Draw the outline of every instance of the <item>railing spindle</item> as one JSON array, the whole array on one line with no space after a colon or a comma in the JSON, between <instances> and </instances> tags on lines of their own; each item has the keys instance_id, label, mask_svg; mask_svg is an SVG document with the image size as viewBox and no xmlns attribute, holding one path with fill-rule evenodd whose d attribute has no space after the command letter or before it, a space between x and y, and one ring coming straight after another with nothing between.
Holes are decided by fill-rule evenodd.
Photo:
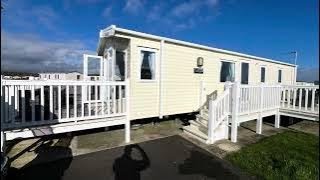
<instances>
[{"instance_id":1,"label":"railing spindle","mask_svg":"<svg viewBox=\"0 0 320 180\"><path fill-rule=\"evenodd\" d=\"M113 107L112 105L113 114L116 113L116 87L114 84L112 87L113 91L112 102Z\"/></svg>"},{"instance_id":2,"label":"railing spindle","mask_svg":"<svg viewBox=\"0 0 320 180\"><path fill-rule=\"evenodd\" d=\"M22 108L21 113L22 123L25 123L26 122L26 118L25 117L26 113L25 110L26 112L25 104L26 106L25 101L26 103L25 98L25 86L22 86L21 89L21 108L22 106L21 110Z\"/></svg>"},{"instance_id":3,"label":"railing spindle","mask_svg":"<svg viewBox=\"0 0 320 180\"><path fill-rule=\"evenodd\" d=\"M84 114L84 108L85 94L85 90L86 86L84 85L79 86L81 87L81 117L84 117L85 112Z\"/></svg>"},{"instance_id":4,"label":"railing spindle","mask_svg":"<svg viewBox=\"0 0 320 180\"><path fill-rule=\"evenodd\" d=\"M41 120L42 122L44 119L44 86L41 85L40 94L40 99L41 97L40 102L41 100L40 104L41 102L40 106Z\"/></svg>"},{"instance_id":5,"label":"railing spindle","mask_svg":"<svg viewBox=\"0 0 320 180\"><path fill-rule=\"evenodd\" d=\"M296 107L296 96L297 90L298 89L294 88L293 102L293 109L297 108Z\"/></svg>"},{"instance_id":6,"label":"railing spindle","mask_svg":"<svg viewBox=\"0 0 320 180\"><path fill-rule=\"evenodd\" d=\"M96 100L95 107L95 114L93 114L97 116L99 114L98 111L98 86L97 85L93 86L95 87L95 93L94 91L95 97L95 102Z\"/></svg>"},{"instance_id":7,"label":"railing spindle","mask_svg":"<svg viewBox=\"0 0 320 180\"><path fill-rule=\"evenodd\" d=\"M69 118L70 117L69 110L70 110L69 105L69 85L66 85L66 118Z\"/></svg>"},{"instance_id":8,"label":"railing spindle","mask_svg":"<svg viewBox=\"0 0 320 180\"><path fill-rule=\"evenodd\" d=\"M119 87L119 101L118 99L119 105L119 111L117 112L122 113L122 86L121 85L117 86Z\"/></svg>"},{"instance_id":9,"label":"railing spindle","mask_svg":"<svg viewBox=\"0 0 320 180\"><path fill-rule=\"evenodd\" d=\"M52 120L53 120L53 112L54 114L53 105L53 87L54 86L50 85L49 90L49 97L50 101L49 104L50 102L49 109L50 109L49 112L49 117L50 115L49 119Z\"/></svg>"},{"instance_id":10,"label":"railing spindle","mask_svg":"<svg viewBox=\"0 0 320 180\"><path fill-rule=\"evenodd\" d=\"M307 110L308 106L308 93L309 89L307 88L304 90L306 91L305 96L305 110Z\"/></svg>"},{"instance_id":11,"label":"railing spindle","mask_svg":"<svg viewBox=\"0 0 320 180\"><path fill-rule=\"evenodd\" d=\"M31 105L31 118L32 122L34 122L36 117L35 110L36 101L35 100L35 85L32 85L31 88L31 103L30 101Z\"/></svg>"},{"instance_id":12,"label":"railing spindle","mask_svg":"<svg viewBox=\"0 0 320 180\"><path fill-rule=\"evenodd\" d=\"M313 88L312 90L312 94L311 105L311 111L314 111L315 101L315 90L317 90Z\"/></svg>"},{"instance_id":13,"label":"railing spindle","mask_svg":"<svg viewBox=\"0 0 320 180\"><path fill-rule=\"evenodd\" d=\"M110 85L107 85L107 114L109 115L111 113L111 109L110 96L111 92L110 94L110 88L111 90Z\"/></svg>"},{"instance_id":14,"label":"railing spindle","mask_svg":"<svg viewBox=\"0 0 320 180\"><path fill-rule=\"evenodd\" d=\"M58 85L58 119L61 120L62 119L62 115L61 100L61 85Z\"/></svg>"},{"instance_id":15,"label":"railing spindle","mask_svg":"<svg viewBox=\"0 0 320 180\"><path fill-rule=\"evenodd\" d=\"M14 96L15 101L14 105L15 104L14 118L19 115L19 94L18 96L19 92L19 86L14 86L15 90L14 92L16 92L14 94L15 98Z\"/></svg>"},{"instance_id":16,"label":"railing spindle","mask_svg":"<svg viewBox=\"0 0 320 180\"><path fill-rule=\"evenodd\" d=\"M92 102L91 93L91 87L93 86L89 85L88 88L89 86L88 95L89 93L88 102L88 116L91 116L91 100Z\"/></svg>"},{"instance_id":17,"label":"railing spindle","mask_svg":"<svg viewBox=\"0 0 320 180\"><path fill-rule=\"evenodd\" d=\"M300 87L299 96L299 110L301 110L302 98L303 89L301 88Z\"/></svg>"},{"instance_id":18,"label":"railing spindle","mask_svg":"<svg viewBox=\"0 0 320 180\"><path fill-rule=\"evenodd\" d=\"M73 104L74 110L74 116L72 117L76 118L77 116L77 85L75 85L73 86L74 92L74 100Z\"/></svg>"}]
</instances>

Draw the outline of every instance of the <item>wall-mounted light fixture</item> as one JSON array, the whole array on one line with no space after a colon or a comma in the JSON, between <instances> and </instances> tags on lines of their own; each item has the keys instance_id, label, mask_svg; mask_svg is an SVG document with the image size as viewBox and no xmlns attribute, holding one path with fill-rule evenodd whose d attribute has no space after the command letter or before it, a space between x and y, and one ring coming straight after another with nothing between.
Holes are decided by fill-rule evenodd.
<instances>
[{"instance_id":1,"label":"wall-mounted light fixture","mask_svg":"<svg viewBox=\"0 0 320 180\"><path fill-rule=\"evenodd\" d=\"M198 57L197 60L197 67L202 67L203 65L203 58L202 57Z\"/></svg>"}]
</instances>

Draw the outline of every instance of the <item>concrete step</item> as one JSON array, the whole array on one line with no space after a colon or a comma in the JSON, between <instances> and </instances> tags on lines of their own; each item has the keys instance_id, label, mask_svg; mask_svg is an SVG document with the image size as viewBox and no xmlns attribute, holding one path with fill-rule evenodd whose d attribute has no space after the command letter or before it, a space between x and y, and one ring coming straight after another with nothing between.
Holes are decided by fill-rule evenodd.
<instances>
[{"instance_id":1,"label":"concrete step","mask_svg":"<svg viewBox=\"0 0 320 180\"><path fill-rule=\"evenodd\" d=\"M194 138L204 143L207 143L208 136L202 132L198 130L198 129L193 126L184 126L183 128L183 132L189 136Z\"/></svg>"}]
</instances>

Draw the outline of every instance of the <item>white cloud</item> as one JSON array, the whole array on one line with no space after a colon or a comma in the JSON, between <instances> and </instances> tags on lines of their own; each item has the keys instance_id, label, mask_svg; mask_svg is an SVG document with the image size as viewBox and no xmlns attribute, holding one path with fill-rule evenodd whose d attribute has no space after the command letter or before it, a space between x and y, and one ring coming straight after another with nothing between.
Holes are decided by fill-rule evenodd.
<instances>
[{"instance_id":1,"label":"white cloud","mask_svg":"<svg viewBox=\"0 0 320 180\"><path fill-rule=\"evenodd\" d=\"M31 12L31 15L35 17L40 24L44 25L48 28L52 30L55 30L56 24L55 24L59 18L59 16L51 7L47 6L38 6L33 8L32 8L30 12Z\"/></svg>"},{"instance_id":2,"label":"white cloud","mask_svg":"<svg viewBox=\"0 0 320 180\"><path fill-rule=\"evenodd\" d=\"M194 27L198 24L211 20L219 14L219 0L202 0L204 1L196 0L188 0L179 3L172 7L172 5L166 2L162 2L155 4L148 9L146 16L147 22L156 24L163 27L170 27L174 33L175 32L190 29Z\"/></svg>"},{"instance_id":3,"label":"white cloud","mask_svg":"<svg viewBox=\"0 0 320 180\"><path fill-rule=\"evenodd\" d=\"M30 72L53 71L66 71L81 70L83 53L87 53L92 54L96 52L86 50L84 45L81 41L75 40L64 41L56 42L51 42L32 35L18 35L7 33L1 32L1 42L2 46L1 49L2 53L1 58L2 59L1 63L2 71L21 71Z\"/></svg>"},{"instance_id":4,"label":"white cloud","mask_svg":"<svg viewBox=\"0 0 320 180\"><path fill-rule=\"evenodd\" d=\"M112 11L112 8L113 7L109 6L105 8L102 13L102 16L106 18L110 18L112 14L111 15Z\"/></svg>"},{"instance_id":5,"label":"white cloud","mask_svg":"<svg viewBox=\"0 0 320 180\"><path fill-rule=\"evenodd\" d=\"M219 1L217 0L206 0L202 1L196 0L191 0L187 1L177 5L172 9L171 14L178 17L184 17L192 15L197 14L202 10L207 8L214 8L218 6Z\"/></svg>"},{"instance_id":6,"label":"white cloud","mask_svg":"<svg viewBox=\"0 0 320 180\"><path fill-rule=\"evenodd\" d=\"M197 11L199 8L201 4L201 1L189 0L191 1L180 3L182 4L179 4L172 9L171 13L175 16L180 17L184 17L189 15Z\"/></svg>"},{"instance_id":7,"label":"white cloud","mask_svg":"<svg viewBox=\"0 0 320 180\"><path fill-rule=\"evenodd\" d=\"M124 6L124 11L128 12L132 14L136 14L141 11L143 10L144 1L142 0L126 0L125 7Z\"/></svg>"},{"instance_id":8,"label":"white cloud","mask_svg":"<svg viewBox=\"0 0 320 180\"><path fill-rule=\"evenodd\" d=\"M60 16L59 15L52 7L44 5L32 6L29 5L22 1L11 0L13 1L8 1L8 3L5 8L5 10L1 15L2 20L7 24L14 27L15 28L32 29L36 29L40 26L44 27L50 30L56 30L59 23Z\"/></svg>"}]
</instances>

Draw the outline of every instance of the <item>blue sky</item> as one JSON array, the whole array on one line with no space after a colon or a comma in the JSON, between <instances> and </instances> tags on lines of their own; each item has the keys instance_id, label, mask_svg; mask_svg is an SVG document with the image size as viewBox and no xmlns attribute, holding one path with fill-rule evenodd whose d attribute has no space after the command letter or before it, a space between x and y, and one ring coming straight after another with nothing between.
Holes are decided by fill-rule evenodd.
<instances>
[{"instance_id":1,"label":"blue sky","mask_svg":"<svg viewBox=\"0 0 320 180\"><path fill-rule=\"evenodd\" d=\"M216 47L289 62L293 62L293 55L285 54L294 50L298 51L299 77L310 79L314 78L318 79L319 67L319 34L319 2L315 0L304 1L300 0L266 0L262 1L250 0L177 0L160 1L150 0L54 0L50 1L36 0L1 0L4 8L1 15L2 21L1 37L2 49L2 70L37 71L58 71L75 70L81 68L82 58L82 53L94 53L97 46L99 30L113 24L121 27L168 37L184 40Z\"/></svg>"}]
</instances>

